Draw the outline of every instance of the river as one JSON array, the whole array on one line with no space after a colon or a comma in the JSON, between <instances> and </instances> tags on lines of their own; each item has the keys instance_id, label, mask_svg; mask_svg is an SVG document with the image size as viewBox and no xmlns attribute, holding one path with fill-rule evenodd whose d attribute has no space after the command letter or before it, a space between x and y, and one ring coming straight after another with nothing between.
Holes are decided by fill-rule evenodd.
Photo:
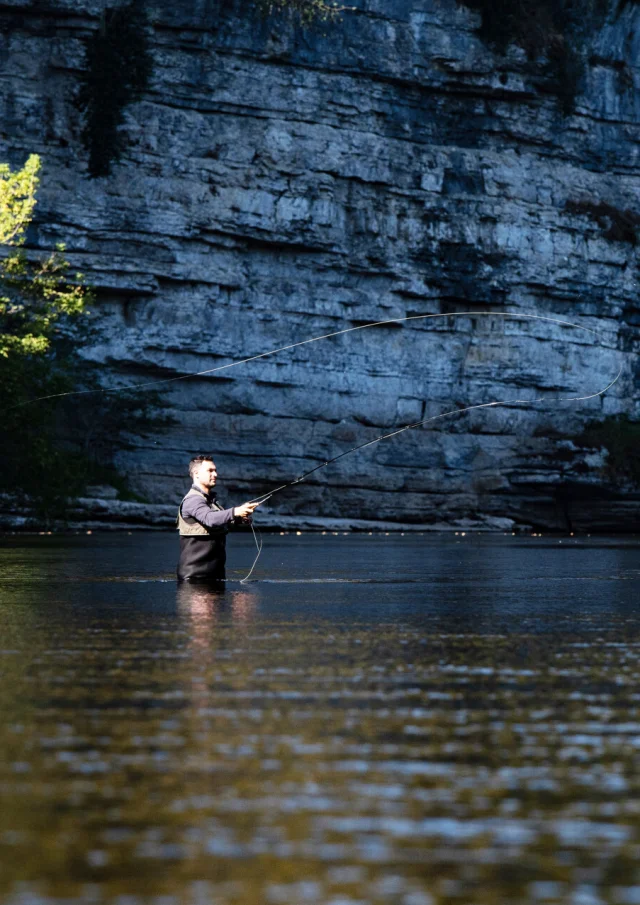
<instances>
[{"instance_id":1,"label":"river","mask_svg":"<svg viewBox=\"0 0 640 905\"><path fill-rule=\"evenodd\" d=\"M164 533L4 537L0 550L0 901L5 905L184 905L499 905L522 902L637 905L640 900L640 538L542 538L470 535L266 535L262 555L250 582L240 583L253 561L253 539L243 535L230 540L230 574L225 591L174 583L177 537Z\"/></svg>"}]
</instances>

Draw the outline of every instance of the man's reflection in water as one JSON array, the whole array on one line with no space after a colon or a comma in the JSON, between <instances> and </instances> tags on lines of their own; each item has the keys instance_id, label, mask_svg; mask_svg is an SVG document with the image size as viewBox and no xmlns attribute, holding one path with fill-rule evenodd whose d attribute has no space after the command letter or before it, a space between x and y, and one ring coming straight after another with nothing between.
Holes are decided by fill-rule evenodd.
<instances>
[{"instance_id":1,"label":"man's reflection in water","mask_svg":"<svg viewBox=\"0 0 640 905\"><path fill-rule=\"evenodd\" d=\"M231 590L222 582L196 584L185 581L177 586L177 610L189 627L192 646L209 649L217 643L214 633L215 628L220 622L237 628L249 625L253 621L257 608L257 590Z\"/></svg>"},{"instance_id":2,"label":"man's reflection in water","mask_svg":"<svg viewBox=\"0 0 640 905\"><path fill-rule=\"evenodd\" d=\"M253 620L257 607L258 594L256 590L230 590L224 582L201 584L184 581L177 586L177 606L186 640L184 651L187 655L183 662L184 690L189 702L183 714L190 745L190 759L195 763L206 763L210 760L212 745L219 741L218 719L220 707L225 708L216 697L221 682L226 683L229 669L235 674L245 660L243 637Z\"/></svg>"},{"instance_id":3,"label":"man's reflection in water","mask_svg":"<svg viewBox=\"0 0 640 905\"><path fill-rule=\"evenodd\" d=\"M248 591L238 591L231 591L231 609L234 626L247 626L254 621L257 610L257 606L258 594L256 590Z\"/></svg>"},{"instance_id":4,"label":"man's reflection in water","mask_svg":"<svg viewBox=\"0 0 640 905\"><path fill-rule=\"evenodd\" d=\"M191 665L190 689L192 706L197 710L207 706L210 698L210 683L220 667L220 654L230 646L231 637L239 627L243 632L251 623L257 608L257 590L231 590L225 586L225 582L200 584L182 581L177 588L177 608L188 635L187 649L190 655Z\"/></svg>"}]
</instances>

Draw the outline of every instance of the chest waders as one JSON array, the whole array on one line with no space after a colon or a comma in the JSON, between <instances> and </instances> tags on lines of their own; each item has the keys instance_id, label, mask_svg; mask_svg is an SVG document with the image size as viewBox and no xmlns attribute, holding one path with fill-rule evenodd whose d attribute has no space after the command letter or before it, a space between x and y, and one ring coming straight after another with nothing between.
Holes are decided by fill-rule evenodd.
<instances>
[{"instance_id":1,"label":"chest waders","mask_svg":"<svg viewBox=\"0 0 640 905\"><path fill-rule=\"evenodd\" d=\"M180 537L180 556L177 571L178 580L195 581L220 581L225 579L226 547L226 536L229 530L226 526L208 528L192 517L183 517L182 512L182 505L189 497L198 496L204 498L212 511L220 511L224 509L215 499L210 500L198 490L191 488L181 502L176 520L176 524Z\"/></svg>"}]
</instances>

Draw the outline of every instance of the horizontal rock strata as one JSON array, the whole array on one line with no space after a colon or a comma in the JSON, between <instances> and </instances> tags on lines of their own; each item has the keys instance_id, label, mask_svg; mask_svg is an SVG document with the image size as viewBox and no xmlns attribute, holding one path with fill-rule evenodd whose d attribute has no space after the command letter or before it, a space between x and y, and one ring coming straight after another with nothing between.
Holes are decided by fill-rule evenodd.
<instances>
[{"instance_id":1,"label":"horizontal rock strata","mask_svg":"<svg viewBox=\"0 0 640 905\"><path fill-rule=\"evenodd\" d=\"M152 438L134 437L116 462L135 492L152 503L146 511L132 503L82 516L89 521L158 523L186 490L185 465L193 451L214 451L227 499L239 502L292 479L335 455L403 425L470 405L517 400L514 404L445 418L349 455L269 501L275 521L435 525L490 524L491 518L555 529L632 530L638 524L638 495L606 474L607 452L574 442L587 422L623 413L640 418L638 252L632 234L618 240L601 209L640 211L640 8L630 3L592 38L592 54L573 114L563 113L552 68L516 47L495 55L478 36L478 16L456 0L367 0L332 22L303 28L278 17L258 19L247 4L156 2L151 9L152 84L141 100L126 110L125 152L109 177L89 179L75 101L86 39L99 25L103 4L94 0L51 0L46 9L15 0L0 9L5 25L0 42L0 157L18 165L33 151L45 161L36 224L29 241L34 252L65 240L70 261L97 287L96 340L82 353L104 366L105 380L124 383L187 376L351 326L422 314L469 315L388 325L309 344L214 373L157 386L173 426ZM562 318L599 334L546 321L502 318L504 312ZM622 368L620 378L606 395L572 402L557 399L597 394Z\"/></svg>"}]
</instances>

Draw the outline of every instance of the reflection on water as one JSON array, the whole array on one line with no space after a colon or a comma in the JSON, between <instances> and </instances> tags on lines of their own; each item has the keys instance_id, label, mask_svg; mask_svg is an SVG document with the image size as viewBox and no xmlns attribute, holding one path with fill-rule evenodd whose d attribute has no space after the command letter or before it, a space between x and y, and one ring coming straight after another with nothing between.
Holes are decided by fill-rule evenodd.
<instances>
[{"instance_id":1,"label":"reflection on water","mask_svg":"<svg viewBox=\"0 0 640 905\"><path fill-rule=\"evenodd\" d=\"M268 538L257 581L214 588L171 582L175 538L96 536L85 538L8 539L0 554L0 902L20 905L59 903L281 905L439 905L443 903L569 902L581 905L640 903L640 680L639 549L637 540L544 541L498 538ZM251 547L235 538L232 567L251 559Z\"/></svg>"},{"instance_id":2,"label":"reflection on water","mask_svg":"<svg viewBox=\"0 0 640 905\"><path fill-rule=\"evenodd\" d=\"M180 616L190 624L194 639L208 647L212 639L211 631L222 614L228 613L236 625L250 622L255 614L258 595L258 589L242 590L232 589L231 585L227 591L225 582L209 584L200 584L184 582L176 585L177 610Z\"/></svg>"}]
</instances>

